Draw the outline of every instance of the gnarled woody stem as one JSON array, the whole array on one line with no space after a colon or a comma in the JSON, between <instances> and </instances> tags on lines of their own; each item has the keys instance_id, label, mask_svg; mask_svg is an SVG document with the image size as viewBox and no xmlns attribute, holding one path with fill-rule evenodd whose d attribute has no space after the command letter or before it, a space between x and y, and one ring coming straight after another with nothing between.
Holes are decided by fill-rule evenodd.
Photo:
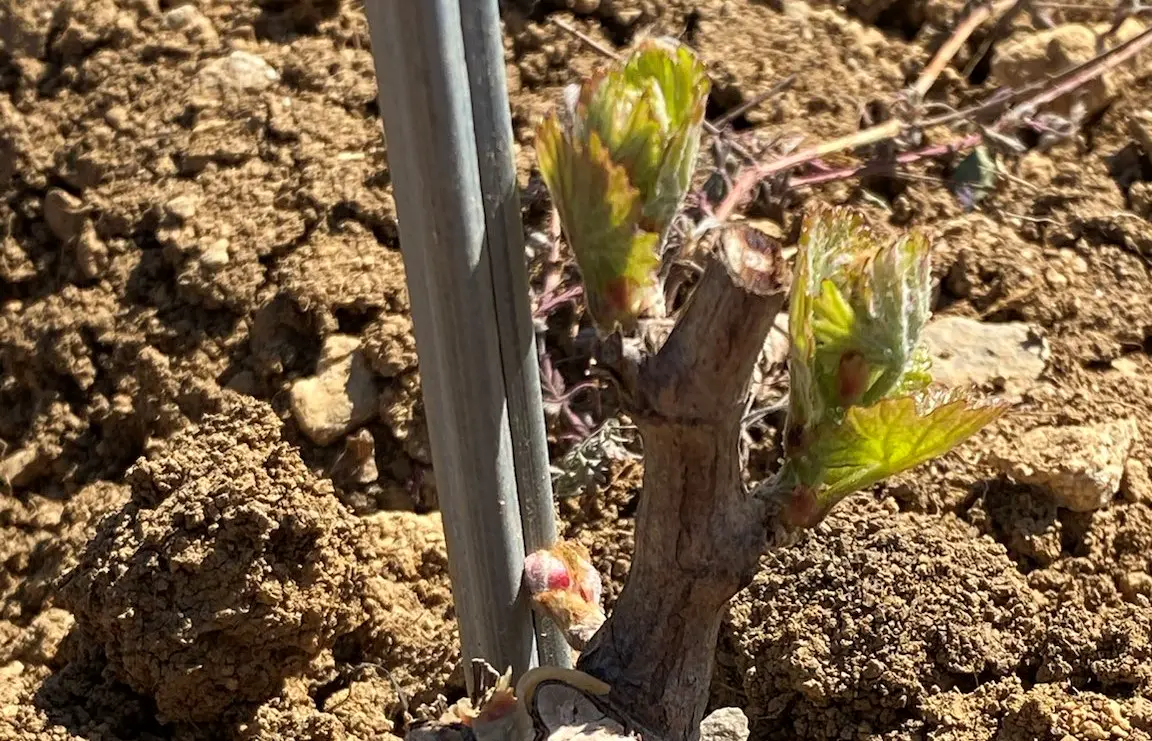
<instances>
[{"instance_id":1,"label":"gnarled woody stem","mask_svg":"<svg viewBox=\"0 0 1152 741\"><path fill-rule=\"evenodd\" d=\"M695 739L706 707L719 628L727 601L750 582L766 544L771 503L753 499L742 483L739 449L741 419L745 412L752 373L774 319L784 302L789 274L778 245L748 227L730 226L721 231L715 255L667 341L655 355L630 359L620 352L612 360L644 442L645 474L636 527L635 548L628 580L612 614L581 657L577 667L611 685L610 701L658 738L676 741Z\"/></svg>"}]
</instances>

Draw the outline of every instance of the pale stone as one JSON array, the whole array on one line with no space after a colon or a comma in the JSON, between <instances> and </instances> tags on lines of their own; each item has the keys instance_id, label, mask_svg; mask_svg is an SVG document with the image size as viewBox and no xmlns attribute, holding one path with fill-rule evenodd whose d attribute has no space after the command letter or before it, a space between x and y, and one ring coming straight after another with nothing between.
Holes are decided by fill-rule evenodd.
<instances>
[{"instance_id":1,"label":"pale stone","mask_svg":"<svg viewBox=\"0 0 1152 741\"><path fill-rule=\"evenodd\" d=\"M963 317L945 316L932 321L923 329L922 340L932 359L931 373L934 380L949 387L978 386L992 383L1001 386L1008 396L1014 396L1030 387L1044 371L1048 352L1047 344L1025 323L986 323Z\"/></svg>"},{"instance_id":2,"label":"pale stone","mask_svg":"<svg viewBox=\"0 0 1152 741\"><path fill-rule=\"evenodd\" d=\"M223 84L242 90L257 91L264 90L280 79L279 73L261 57L247 52L236 50L226 57L212 60L203 66L199 74L200 82Z\"/></svg>"},{"instance_id":3,"label":"pale stone","mask_svg":"<svg viewBox=\"0 0 1152 741\"><path fill-rule=\"evenodd\" d=\"M290 403L292 414L303 433L318 445L327 445L335 441L356 427L368 421L375 415L377 407L377 390L371 369L359 348L359 342L356 338L342 335L334 335L325 341L315 376L296 381L291 388Z\"/></svg>"},{"instance_id":4,"label":"pale stone","mask_svg":"<svg viewBox=\"0 0 1152 741\"><path fill-rule=\"evenodd\" d=\"M1136 419L1129 418L1100 424L1077 426L1046 426L1033 429L1020 437L1005 441L990 457L990 462L1016 481L1046 490L1057 505L1078 512L1090 512L1107 506L1119 491L1132 446L1139 434Z\"/></svg>"},{"instance_id":5,"label":"pale stone","mask_svg":"<svg viewBox=\"0 0 1152 741\"><path fill-rule=\"evenodd\" d=\"M750 735L749 722L743 711L734 707L727 707L715 710L702 721L700 732L700 741L747 741Z\"/></svg>"}]
</instances>

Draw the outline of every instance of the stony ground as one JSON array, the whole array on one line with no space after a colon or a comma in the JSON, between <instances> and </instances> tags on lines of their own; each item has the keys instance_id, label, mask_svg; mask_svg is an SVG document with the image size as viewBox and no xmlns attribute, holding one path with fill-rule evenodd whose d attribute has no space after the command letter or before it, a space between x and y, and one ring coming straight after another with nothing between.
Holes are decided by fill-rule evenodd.
<instances>
[{"instance_id":1,"label":"stony ground","mask_svg":"<svg viewBox=\"0 0 1152 741\"><path fill-rule=\"evenodd\" d=\"M360 5L335 1L0 0L0 511L0 740L384 739L424 703L460 692L451 600L365 19ZM1084 134L1004 161L1005 174L976 210L966 210L945 185L956 162L928 162L907 175L833 184L787 203L756 203L750 214L766 229L790 236L807 199L859 206L881 230L919 226L935 240L939 317L928 338L944 378L978 384L1018 402L1013 414L952 455L849 501L800 545L765 557L762 575L735 601L719 647L714 702L745 708L757 739L1003 740L1152 739L1152 223L1152 59L1146 56L1054 110L1086 113ZM718 116L794 74L792 86L732 121L745 147L767 152L853 131L916 75L960 8L953 0L887 2L615 0L545 1L505 9L508 69L528 227L547 235L547 204L532 171L531 129L567 84L601 63L599 54L547 21L556 17L612 48L649 34L678 35L700 52L716 82L709 115ZM982 58L979 34L932 93L954 107L1089 55L1108 12L1077 6L1049 11L1057 27L1039 31L1023 18ZM614 599L626 575L641 463L619 459L594 491L559 503L566 535L587 543ZM548 352L570 382L579 375L568 311L549 320ZM772 465L774 429L754 429L753 475ZM557 456L566 448L564 419L553 418Z\"/></svg>"}]
</instances>

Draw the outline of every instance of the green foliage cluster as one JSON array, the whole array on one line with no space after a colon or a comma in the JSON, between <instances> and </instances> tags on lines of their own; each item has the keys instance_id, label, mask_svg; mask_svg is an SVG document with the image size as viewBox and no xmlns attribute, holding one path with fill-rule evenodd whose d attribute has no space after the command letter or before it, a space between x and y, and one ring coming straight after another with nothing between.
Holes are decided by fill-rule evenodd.
<instances>
[{"instance_id":1,"label":"green foliage cluster","mask_svg":"<svg viewBox=\"0 0 1152 741\"><path fill-rule=\"evenodd\" d=\"M589 311L601 330L610 333L618 327L633 328L637 319L662 305L661 255L668 230L688 189L699 145L709 84L705 70L689 49L664 39L642 42L625 63L591 77L580 86L563 118L554 112L538 129L536 147L540 170L549 189L582 274Z\"/></svg>"},{"instance_id":2,"label":"green foliage cluster","mask_svg":"<svg viewBox=\"0 0 1152 741\"><path fill-rule=\"evenodd\" d=\"M917 233L882 244L855 213L844 209L817 209L806 217L796 259L789 312L790 384L784 465L776 481L793 495L796 524L812 523L848 494L946 453L1004 412L1005 407L933 385L928 359L918 339L930 315L930 245ZM537 150L540 168L581 271L590 314L602 332L627 330L664 303L660 273L664 240L689 186L698 149L709 83L703 67L688 48L663 40L643 42L624 63L594 76L579 87L564 118L553 114L538 131Z\"/></svg>"},{"instance_id":3,"label":"green foliage cluster","mask_svg":"<svg viewBox=\"0 0 1152 741\"><path fill-rule=\"evenodd\" d=\"M805 220L796 260L790 305L789 407L785 438L786 461L782 481L812 494L811 518L818 516L848 494L944 454L1003 413L1005 407L932 384L929 359L920 342L920 334L930 315L930 244L916 232L889 243L880 243L857 214L841 208L812 211Z\"/></svg>"}]
</instances>

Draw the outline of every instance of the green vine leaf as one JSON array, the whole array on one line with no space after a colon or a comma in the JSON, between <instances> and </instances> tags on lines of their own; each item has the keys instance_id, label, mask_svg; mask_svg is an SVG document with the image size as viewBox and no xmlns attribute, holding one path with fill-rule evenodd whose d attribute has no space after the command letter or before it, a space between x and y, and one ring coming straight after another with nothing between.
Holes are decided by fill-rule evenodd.
<instances>
[{"instance_id":1,"label":"green vine leaf","mask_svg":"<svg viewBox=\"0 0 1152 741\"><path fill-rule=\"evenodd\" d=\"M1001 403L980 403L962 393L934 390L906 397L884 399L870 407L852 407L846 413L842 424L828 431L811 450L811 459L818 461L823 474L819 483L824 486L819 495L822 504L827 507L850 493L873 485L887 478L945 454L1004 413L1008 407Z\"/></svg>"},{"instance_id":2,"label":"green vine leaf","mask_svg":"<svg viewBox=\"0 0 1152 741\"><path fill-rule=\"evenodd\" d=\"M872 404L898 391L924 387L928 383L926 356L918 353L919 335L930 314L930 250L926 238L915 233L885 245L879 242L856 213L843 209L820 209L807 215L798 250L789 321L793 352L789 365L792 385L790 409L792 424L799 430L811 431L825 422L838 420L849 406Z\"/></svg>"},{"instance_id":3,"label":"green vine leaf","mask_svg":"<svg viewBox=\"0 0 1152 741\"><path fill-rule=\"evenodd\" d=\"M670 40L649 40L641 43L625 62L591 77L580 86L563 121L554 113L538 129L537 149L540 171L556 205L567 240L572 247L585 284L589 310L602 333L621 327L629 330L639 317L663 310L663 287L659 270L665 238L689 186L698 151L709 84L704 67L688 48Z\"/></svg>"},{"instance_id":4,"label":"green vine leaf","mask_svg":"<svg viewBox=\"0 0 1152 741\"><path fill-rule=\"evenodd\" d=\"M843 209L820 209L809 214L805 220L797 254L789 318L792 353L789 360L790 396L785 438L786 463L774 485L787 488L793 500L789 506L798 523L811 525L846 495L942 455L1003 414L1007 407L997 403L980 403L961 393L942 390L932 385L929 356L918 340L930 316L930 245L922 235L915 233L881 244L856 213Z\"/></svg>"},{"instance_id":5,"label":"green vine leaf","mask_svg":"<svg viewBox=\"0 0 1152 741\"><path fill-rule=\"evenodd\" d=\"M579 151L563 136L557 119L548 119L537 134L537 156L563 224L582 224L578 240L570 237L587 289L588 308L594 319L603 326L614 326L642 313L653 301L662 300L662 293L653 290L651 278L660 264L656 248L657 235L637 230L635 225L642 207L640 193L630 182L625 168L613 163L597 134L591 134L584 149Z\"/></svg>"}]
</instances>

